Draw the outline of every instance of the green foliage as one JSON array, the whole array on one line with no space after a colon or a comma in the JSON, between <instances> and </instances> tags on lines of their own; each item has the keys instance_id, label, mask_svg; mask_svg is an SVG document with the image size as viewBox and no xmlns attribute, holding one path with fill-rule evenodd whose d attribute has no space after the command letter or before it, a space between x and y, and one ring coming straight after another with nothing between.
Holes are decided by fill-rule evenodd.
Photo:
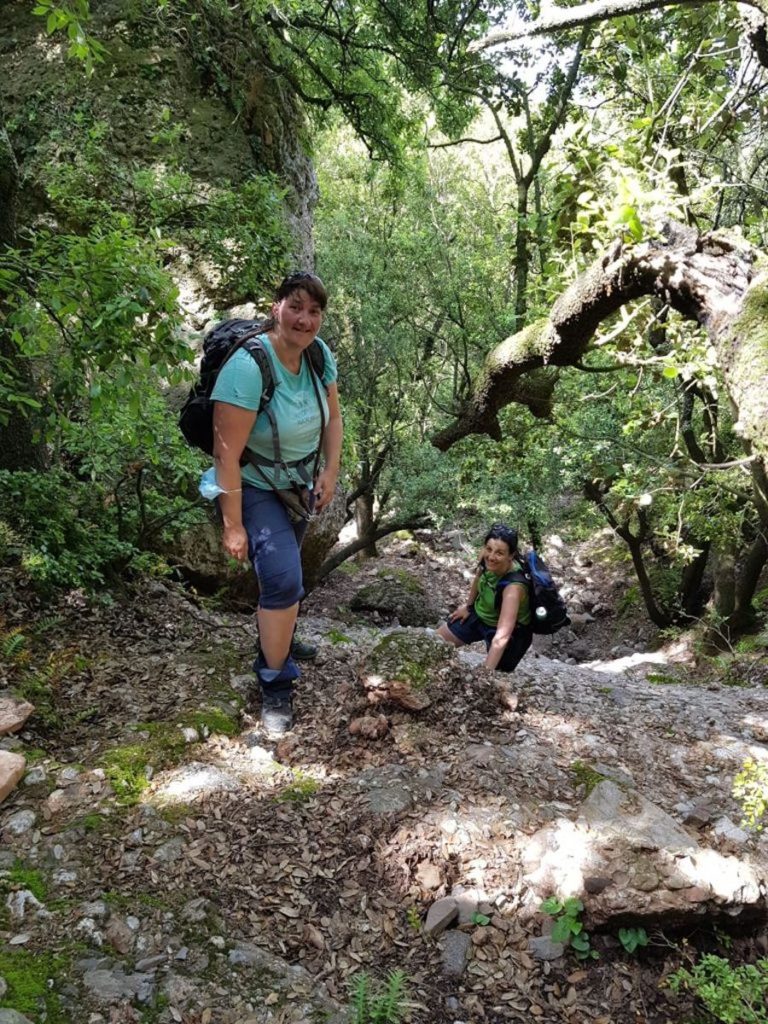
<instances>
[{"instance_id":1,"label":"green foliage","mask_svg":"<svg viewBox=\"0 0 768 1024\"><path fill-rule=\"evenodd\" d=\"M178 762L186 747L186 742L178 727L172 723L153 722L140 725L137 730L143 734L137 742L109 749L101 756L101 763L121 805L132 806L139 802L142 795L149 785L151 775L157 770L168 767Z\"/></svg>"},{"instance_id":2,"label":"green foliage","mask_svg":"<svg viewBox=\"0 0 768 1024\"><path fill-rule=\"evenodd\" d=\"M0 977L4 978L8 986L6 994L0 998L0 1008L8 1008L34 1019L45 1019L46 1024L68 1024L70 1018L64 1011L59 997L53 986L57 980L66 977L71 959L62 954L56 955L44 951L15 948L7 948L0 952Z\"/></svg>"},{"instance_id":3,"label":"green foliage","mask_svg":"<svg viewBox=\"0 0 768 1024\"><path fill-rule=\"evenodd\" d=\"M595 770L592 766L581 761L577 760L570 765L570 771L574 778L576 784L584 787L587 796L589 795L596 786L601 782L605 780L605 776Z\"/></svg>"},{"instance_id":4,"label":"green foliage","mask_svg":"<svg viewBox=\"0 0 768 1024\"><path fill-rule=\"evenodd\" d=\"M596 959L600 956L597 951L591 948L589 935L584 929L581 917L584 907L582 901L577 898L572 897L562 900L552 895L539 906L542 912L554 918L554 924L551 935L553 941L563 943L570 946L579 960Z\"/></svg>"},{"instance_id":5,"label":"green foliage","mask_svg":"<svg viewBox=\"0 0 768 1024\"><path fill-rule=\"evenodd\" d=\"M331 629L326 635L328 640L334 645L351 643L352 642L351 638L339 630Z\"/></svg>"},{"instance_id":6,"label":"green foliage","mask_svg":"<svg viewBox=\"0 0 768 1024\"><path fill-rule=\"evenodd\" d=\"M46 19L46 29L49 34L61 32L66 36L68 43L68 56L83 62L88 74L93 73L96 64L104 61L105 49L101 43L87 32L87 27L90 17L89 0L38 0L31 13Z\"/></svg>"},{"instance_id":7,"label":"green foliage","mask_svg":"<svg viewBox=\"0 0 768 1024\"><path fill-rule=\"evenodd\" d=\"M692 992L701 1002L714 1019L725 1024L768 1024L768 960L761 960L754 964L743 964L734 968L727 960L712 954L703 955L690 971L682 967L668 978L668 985L675 993L684 988Z\"/></svg>"},{"instance_id":8,"label":"green foliage","mask_svg":"<svg viewBox=\"0 0 768 1024\"><path fill-rule=\"evenodd\" d=\"M762 831L765 821L768 816L768 764L748 759L744 763L742 770L735 776L732 788L732 794L741 806L743 817L743 825L757 832Z\"/></svg>"},{"instance_id":9,"label":"green foliage","mask_svg":"<svg viewBox=\"0 0 768 1024\"><path fill-rule=\"evenodd\" d=\"M409 926L412 930L416 932L420 931L422 922L421 921L421 916L418 910L415 906L409 906L406 912L406 919Z\"/></svg>"},{"instance_id":10,"label":"green foliage","mask_svg":"<svg viewBox=\"0 0 768 1024\"><path fill-rule=\"evenodd\" d=\"M369 976L363 973L355 976L351 985L351 1024L399 1024L404 1018L406 1010L406 994L405 975L400 969L390 973L383 985L376 986Z\"/></svg>"},{"instance_id":11,"label":"green foliage","mask_svg":"<svg viewBox=\"0 0 768 1024\"><path fill-rule=\"evenodd\" d=\"M5 874L4 880L18 888L29 890L41 902L45 902L47 895L47 887L42 874L38 869L27 868L21 860L17 859L11 867Z\"/></svg>"},{"instance_id":12,"label":"green foliage","mask_svg":"<svg viewBox=\"0 0 768 1024\"><path fill-rule=\"evenodd\" d=\"M301 769L292 769L293 780L283 788L276 798L278 802L298 805L306 803L315 797L320 788L320 783Z\"/></svg>"},{"instance_id":13,"label":"green foliage","mask_svg":"<svg viewBox=\"0 0 768 1024\"><path fill-rule=\"evenodd\" d=\"M632 954L636 952L638 948L647 946L649 942L647 932L641 927L619 928L618 937L620 942L627 953Z\"/></svg>"}]
</instances>

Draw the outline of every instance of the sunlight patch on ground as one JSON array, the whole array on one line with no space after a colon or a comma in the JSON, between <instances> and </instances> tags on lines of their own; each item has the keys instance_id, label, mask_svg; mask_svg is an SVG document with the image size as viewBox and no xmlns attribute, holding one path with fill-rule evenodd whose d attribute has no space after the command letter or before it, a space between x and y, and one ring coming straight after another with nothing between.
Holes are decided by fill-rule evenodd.
<instances>
[{"instance_id":1,"label":"sunlight patch on ground","mask_svg":"<svg viewBox=\"0 0 768 1024\"><path fill-rule=\"evenodd\" d=\"M163 772L148 802L165 804L186 803L207 797L216 792L235 792L242 786L236 777L211 765L196 762Z\"/></svg>"},{"instance_id":2,"label":"sunlight patch on ground","mask_svg":"<svg viewBox=\"0 0 768 1024\"><path fill-rule=\"evenodd\" d=\"M581 663L579 667L606 674L615 674L624 672L642 665L666 665L670 663L669 652L659 651L657 652L637 652L631 655L608 661L599 660Z\"/></svg>"}]
</instances>

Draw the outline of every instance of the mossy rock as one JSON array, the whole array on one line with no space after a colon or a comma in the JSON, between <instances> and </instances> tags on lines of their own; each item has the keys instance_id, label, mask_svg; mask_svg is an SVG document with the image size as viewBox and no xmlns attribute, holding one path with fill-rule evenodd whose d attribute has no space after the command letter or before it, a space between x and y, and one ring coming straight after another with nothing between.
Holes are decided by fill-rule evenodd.
<instances>
[{"instance_id":1,"label":"mossy rock","mask_svg":"<svg viewBox=\"0 0 768 1024\"><path fill-rule=\"evenodd\" d=\"M437 637L404 629L395 631L383 637L363 660L360 669L360 677L367 692L369 701L374 704L389 702L412 711L422 710L430 705L437 696L442 684L446 669L455 661L453 649Z\"/></svg>"},{"instance_id":2,"label":"mossy rock","mask_svg":"<svg viewBox=\"0 0 768 1024\"><path fill-rule=\"evenodd\" d=\"M384 616L397 619L402 626L410 626L421 627L436 624L439 613L432 603L418 578L403 570L399 570L395 573L388 573L360 589L351 600L350 607L355 611L375 611Z\"/></svg>"}]
</instances>

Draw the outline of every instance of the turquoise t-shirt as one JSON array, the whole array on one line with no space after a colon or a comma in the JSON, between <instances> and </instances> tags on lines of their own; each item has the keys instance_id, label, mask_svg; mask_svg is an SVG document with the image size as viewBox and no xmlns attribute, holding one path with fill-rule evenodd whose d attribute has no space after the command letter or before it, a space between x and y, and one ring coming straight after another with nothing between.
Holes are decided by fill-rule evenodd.
<instances>
[{"instance_id":1,"label":"turquoise t-shirt","mask_svg":"<svg viewBox=\"0 0 768 1024\"><path fill-rule=\"evenodd\" d=\"M282 458L287 463L301 460L315 452L319 438L321 422L319 409L306 359L302 359L301 371L295 375L280 362L267 335L259 335L272 364L275 387L269 406L278 428ZM212 393L212 399L254 411L258 409L262 391L262 374L256 361L246 350L239 350L221 368ZM262 412L257 418L248 440L247 447L270 462L261 467L275 488L288 488L291 482L283 470L276 470L272 463L274 452L272 433L266 413ZM319 388L326 424L328 419L328 409L325 388L337 380L336 362L328 346L318 338L324 353L323 387ZM270 490L270 486L251 464L242 467L242 477L245 482L259 488ZM293 482L301 485L304 481L298 471L292 469L290 475Z\"/></svg>"}]
</instances>

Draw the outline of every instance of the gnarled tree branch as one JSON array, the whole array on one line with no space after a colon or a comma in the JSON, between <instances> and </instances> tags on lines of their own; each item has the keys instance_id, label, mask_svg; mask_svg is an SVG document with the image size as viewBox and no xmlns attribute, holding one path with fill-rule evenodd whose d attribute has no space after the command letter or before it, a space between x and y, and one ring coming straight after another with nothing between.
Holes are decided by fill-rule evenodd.
<instances>
[{"instance_id":1,"label":"gnarled tree branch","mask_svg":"<svg viewBox=\"0 0 768 1024\"><path fill-rule=\"evenodd\" d=\"M499 410L520 398L523 376L544 366L575 366L581 361L599 324L625 304L644 295L656 295L680 313L705 327L715 348L729 395L739 413L735 428L761 462L768 463L768 259L740 237L716 232L700 235L694 230L674 223L664 227L661 238L633 246L617 242L558 298L548 319L533 324L500 343L487 357L485 373L453 423L432 438L434 445L444 451L461 438L474 432L500 438Z\"/></svg>"}]
</instances>

